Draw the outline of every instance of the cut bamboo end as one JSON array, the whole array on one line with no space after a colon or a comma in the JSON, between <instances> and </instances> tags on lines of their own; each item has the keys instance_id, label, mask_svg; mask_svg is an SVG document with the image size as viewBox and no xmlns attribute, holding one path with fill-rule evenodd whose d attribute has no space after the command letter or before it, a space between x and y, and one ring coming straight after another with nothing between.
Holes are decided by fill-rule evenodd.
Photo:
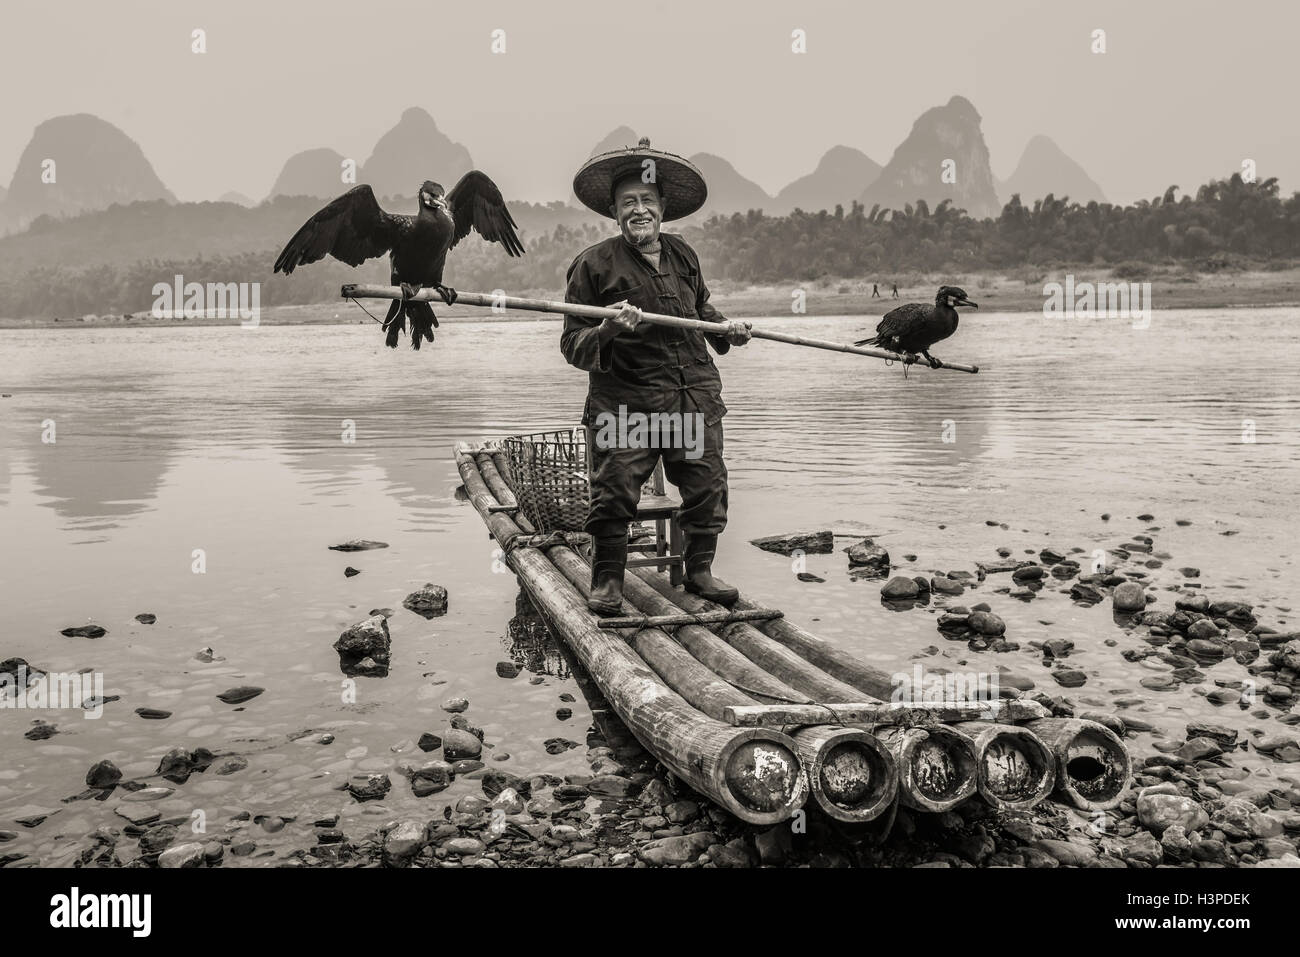
<instances>
[{"instance_id":1,"label":"cut bamboo end","mask_svg":"<svg viewBox=\"0 0 1300 957\"><path fill-rule=\"evenodd\" d=\"M897 794L899 779L897 767L889 751L871 734L860 729L818 727L801 730L794 735L807 775L810 794L815 804L827 815L837 820L854 823L871 821L888 809Z\"/></svg>"},{"instance_id":2,"label":"cut bamboo end","mask_svg":"<svg viewBox=\"0 0 1300 957\"><path fill-rule=\"evenodd\" d=\"M1056 761L1051 751L1040 739L1026 728L983 722L963 722L953 726L973 740L977 754L977 788L981 796L994 807L1007 810L1025 810L1039 804L1051 794L1056 782Z\"/></svg>"},{"instance_id":3,"label":"cut bamboo end","mask_svg":"<svg viewBox=\"0 0 1300 957\"><path fill-rule=\"evenodd\" d=\"M1077 808L1088 811L1103 810L1115 807L1120 803L1131 779L1131 758L1115 732L1098 723L1081 719L1046 718L1029 722L1024 727L1042 739L1054 756L1057 774L1057 792Z\"/></svg>"},{"instance_id":4,"label":"cut bamboo end","mask_svg":"<svg viewBox=\"0 0 1300 957\"><path fill-rule=\"evenodd\" d=\"M807 798L807 777L794 740L782 733L756 729L732 738L719 755L719 790L730 810L741 818L759 823L786 820Z\"/></svg>"},{"instance_id":5,"label":"cut bamboo end","mask_svg":"<svg viewBox=\"0 0 1300 957\"><path fill-rule=\"evenodd\" d=\"M898 771L900 801L905 805L922 811L941 812L953 808L976 792L978 758L974 744L970 738L945 726L924 728L883 728L878 730L878 740L893 755Z\"/></svg>"}]
</instances>

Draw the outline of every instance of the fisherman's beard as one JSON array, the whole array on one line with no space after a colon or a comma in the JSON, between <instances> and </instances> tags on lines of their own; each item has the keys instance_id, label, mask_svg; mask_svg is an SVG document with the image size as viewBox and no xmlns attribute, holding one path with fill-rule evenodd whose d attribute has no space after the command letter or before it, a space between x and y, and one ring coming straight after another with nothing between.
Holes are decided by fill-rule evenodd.
<instances>
[{"instance_id":1,"label":"fisherman's beard","mask_svg":"<svg viewBox=\"0 0 1300 957\"><path fill-rule=\"evenodd\" d=\"M638 224L628 220L623 225L623 232L626 239L633 244L639 247L650 246L658 242L659 236L659 223L653 220L643 224Z\"/></svg>"}]
</instances>

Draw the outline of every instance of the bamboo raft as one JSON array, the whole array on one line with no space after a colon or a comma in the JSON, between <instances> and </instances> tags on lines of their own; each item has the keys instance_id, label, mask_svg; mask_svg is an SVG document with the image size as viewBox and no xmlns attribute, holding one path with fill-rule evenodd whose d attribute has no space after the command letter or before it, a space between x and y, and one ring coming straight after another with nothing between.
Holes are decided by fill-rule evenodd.
<instances>
[{"instance_id":1,"label":"bamboo raft","mask_svg":"<svg viewBox=\"0 0 1300 957\"><path fill-rule=\"evenodd\" d=\"M829 817L846 822L870 822L897 804L921 811L943 812L977 795L999 809L1027 809L1052 796L1083 810L1104 810L1120 803L1131 776L1131 760L1121 740L1105 726L1085 720L1053 718L1038 702L1018 699L916 706L891 703L895 684L890 674L856 658L743 595L731 611L672 586L668 575L649 566L627 567L622 617L601 620L585 607L590 588L587 536L573 533L538 534L520 509L502 448L459 443L454 455L466 493L538 611L578 658L624 724L657 759L695 789L746 822L768 825L788 819L809 800Z\"/></svg>"}]
</instances>

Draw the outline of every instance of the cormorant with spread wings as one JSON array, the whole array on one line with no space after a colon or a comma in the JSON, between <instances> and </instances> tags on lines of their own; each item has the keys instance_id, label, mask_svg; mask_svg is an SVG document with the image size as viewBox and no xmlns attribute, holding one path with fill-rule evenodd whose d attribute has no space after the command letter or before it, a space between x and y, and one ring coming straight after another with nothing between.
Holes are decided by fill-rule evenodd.
<instances>
[{"instance_id":1,"label":"cormorant with spread wings","mask_svg":"<svg viewBox=\"0 0 1300 957\"><path fill-rule=\"evenodd\" d=\"M369 185L358 185L317 212L291 238L275 262L274 271L289 274L299 265L317 262L328 254L352 266L387 253L390 257L392 284L401 286L404 298L392 302L383 324L387 346L395 347L410 318L412 347L418 350L423 339L433 342L437 319L429 303L410 299L422 288L433 287L448 305L455 302L455 291L442 283L447 253L474 228L488 241L500 243L510 256L521 256L525 251L499 188L484 173L472 169L447 194L437 182L425 181L419 189L419 211L415 216L391 214L381 209Z\"/></svg>"}]
</instances>

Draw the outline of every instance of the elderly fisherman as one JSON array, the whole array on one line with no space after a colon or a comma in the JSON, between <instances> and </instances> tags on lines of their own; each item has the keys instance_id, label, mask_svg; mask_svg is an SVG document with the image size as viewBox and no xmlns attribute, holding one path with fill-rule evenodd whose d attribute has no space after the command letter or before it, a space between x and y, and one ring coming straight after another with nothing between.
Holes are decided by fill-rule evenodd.
<instances>
[{"instance_id":1,"label":"elderly fisherman","mask_svg":"<svg viewBox=\"0 0 1300 957\"><path fill-rule=\"evenodd\" d=\"M725 319L711 304L697 254L679 235L660 232L661 222L686 217L702 207L708 192L699 170L680 156L651 149L644 138L637 147L600 154L589 160L574 177L574 192L587 207L618 222L620 234L582 251L568 269L566 301L597 306L621 306L618 315L602 321L566 316L560 347L569 364L589 372L589 390L582 422L591 427L591 502L585 528L593 538L591 611L605 615L619 615L628 549L628 523L634 518L642 489L662 455L665 474L682 495L679 522L684 534L684 585L689 592L728 606L738 598L737 590L713 576L711 568L719 535L726 525L728 493L723 447L721 379L708 347L721 354L750 340L746 323ZM648 442L610 424L632 419L679 423L671 442ZM653 324L640 319L643 311L718 322L717 335Z\"/></svg>"}]
</instances>

